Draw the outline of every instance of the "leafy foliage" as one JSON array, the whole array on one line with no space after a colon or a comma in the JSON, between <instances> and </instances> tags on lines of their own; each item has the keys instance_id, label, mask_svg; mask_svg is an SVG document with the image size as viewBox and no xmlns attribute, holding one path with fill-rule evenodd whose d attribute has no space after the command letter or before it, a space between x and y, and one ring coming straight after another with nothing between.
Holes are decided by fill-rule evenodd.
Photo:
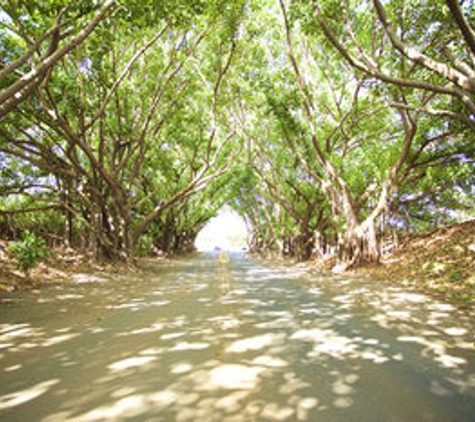
<instances>
[{"instance_id":1,"label":"leafy foliage","mask_svg":"<svg viewBox=\"0 0 475 422\"><path fill-rule=\"evenodd\" d=\"M472 71L470 43L460 36L461 26L443 0L415 2L391 1L288 1L252 0L227 2L223 0L116 1L87 37L45 71L29 89L20 91L22 100L2 118L0 130L0 216L15 233L41 222L35 233L50 232L68 239L68 243L91 250L99 258L128 259L156 248L175 253L188 248L199 230L225 203L231 203L252 227L255 249L273 249L305 257L341 247L355 258L359 247L380 240L387 231L400 227L423 228L441 221L473 214L472 192L474 168L473 87L450 79L449 68L461 78ZM101 9L97 1L73 3L57 0L10 2L0 7L0 73L0 95L87 27ZM461 10L470 22L472 7L465 5Z\"/></svg>"},{"instance_id":2,"label":"leafy foliage","mask_svg":"<svg viewBox=\"0 0 475 422\"><path fill-rule=\"evenodd\" d=\"M37 264L38 260L47 257L49 253L46 247L46 243L44 239L35 235L33 232L25 231L22 236L22 240L15 241L10 244L9 251L15 256L20 270L26 272L32 268Z\"/></svg>"}]
</instances>

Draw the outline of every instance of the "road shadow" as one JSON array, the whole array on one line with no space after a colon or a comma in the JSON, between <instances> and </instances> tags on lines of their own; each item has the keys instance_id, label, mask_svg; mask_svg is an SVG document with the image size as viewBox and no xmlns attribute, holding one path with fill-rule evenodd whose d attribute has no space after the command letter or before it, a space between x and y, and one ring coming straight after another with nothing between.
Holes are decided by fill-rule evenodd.
<instances>
[{"instance_id":1,"label":"road shadow","mask_svg":"<svg viewBox=\"0 0 475 422\"><path fill-rule=\"evenodd\" d=\"M226 263L218 262L214 254L165 264L151 265L135 277L103 279L14 296L0 316L0 361L1 365L0 420L72 421L115 421L138 420L169 421L377 421L472 421L475 408L475 356L473 345L473 320L450 305L430 299L424 295L392 287L376 288L367 280L336 277L330 279L289 268L264 266L241 256L230 256Z\"/></svg>"}]
</instances>

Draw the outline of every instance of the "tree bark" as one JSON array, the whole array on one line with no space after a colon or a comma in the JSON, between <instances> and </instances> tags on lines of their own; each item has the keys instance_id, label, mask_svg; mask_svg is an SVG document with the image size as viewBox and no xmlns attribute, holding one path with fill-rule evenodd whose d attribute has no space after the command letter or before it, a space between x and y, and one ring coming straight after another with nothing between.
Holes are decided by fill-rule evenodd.
<instances>
[{"instance_id":1,"label":"tree bark","mask_svg":"<svg viewBox=\"0 0 475 422\"><path fill-rule=\"evenodd\" d=\"M47 74L56 64L61 59L85 40L93 31L100 22L114 5L115 0L107 0L104 4L98 11L88 24L80 31L76 37L59 48L54 51L40 62L38 65L7 88L0 94L0 120L10 112L18 105L26 99L41 83Z\"/></svg>"}]
</instances>

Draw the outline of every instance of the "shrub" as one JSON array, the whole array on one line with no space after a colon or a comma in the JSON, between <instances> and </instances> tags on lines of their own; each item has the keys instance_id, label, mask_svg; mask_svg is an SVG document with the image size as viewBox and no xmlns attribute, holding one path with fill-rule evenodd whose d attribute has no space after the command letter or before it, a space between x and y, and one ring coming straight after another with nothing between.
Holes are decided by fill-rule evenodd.
<instances>
[{"instance_id":1,"label":"shrub","mask_svg":"<svg viewBox=\"0 0 475 422\"><path fill-rule=\"evenodd\" d=\"M38 259L48 257L48 252L46 249L46 243L44 239L35 235L35 234L28 231L24 231L22 236L22 240L16 241L11 243L9 248L10 252L14 255L17 261L18 268L22 271L26 272L37 264Z\"/></svg>"},{"instance_id":2,"label":"shrub","mask_svg":"<svg viewBox=\"0 0 475 422\"><path fill-rule=\"evenodd\" d=\"M135 247L135 255L139 257L149 256L152 248L152 244L153 240L151 236L149 235L144 235L139 238L139 239Z\"/></svg>"}]
</instances>

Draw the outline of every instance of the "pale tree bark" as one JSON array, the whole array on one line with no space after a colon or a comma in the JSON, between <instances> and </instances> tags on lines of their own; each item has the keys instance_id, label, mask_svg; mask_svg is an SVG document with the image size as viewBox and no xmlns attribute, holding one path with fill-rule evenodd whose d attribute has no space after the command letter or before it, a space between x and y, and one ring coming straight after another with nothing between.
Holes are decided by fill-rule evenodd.
<instances>
[{"instance_id":1,"label":"pale tree bark","mask_svg":"<svg viewBox=\"0 0 475 422\"><path fill-rule=\"evenodd\" d=\"M396 192L400 183L412 173L415 161L427 144L412 152L411 164L408 160L417 125L417 116L422 113L460 122L474 132L475 124L472 117L475 113L474 95L475 91L475 70L473 66L473 57L475 53L475 34L470 24L464 15L457 0L445 0L453 18L463 37L457 39L459 48L466 47L469 56L472 60L463 60L455 55L450 49L443 46L440 50L438 59L433 55L429 56L416 47L408 43L394 27L387 14L383 0L372 0L376 16L389 40L393 49L400 53L401 58L427 70L440 78L440 83L434 83L429 79L416 78L404 73L400 76L394 76L378 66L377 61L367 55L352 35L351 28L346 27L347 39L340 40L325 18L318 1L313 0L316 19L326 37L344 59L348 63L355 69L384 83L399 87L424 91L431 95L416 105L396 99L390 104L400 114L404 129L405 141L398 162L394 164L387 179L382 188L377 205L364 222L353 227L349 233L355 245L353 249L357 248L363 237L374 238L373 234L377 215L387 207L390 196ZM452 97L461 103L468 112L467 114L447 109L435 109L428 106L430 98L441 95ZM358 52L357 56L346 46L345 41L350 43Z\"/></svg>"},{"instance_id":2,"label":"pale tree bark","mask_svg":"<svg viewBox=\"0 0 475 422\"><path fill-rule=\"evenodd\" d=\"M210 111L211 128L206 143L206 156L204 164L195 173L186 186L177 192L171 197L156 205L153 210L141 219L137 224L131 236L132 245L136 243L140 237L155 220L161 215L163 211L204 189L209 183L229 170L231 163L238 151L226 159L224 165L218 165L218 162L222 155L223 150L226 145L235 135L236 131L232 130L219 141L218 126L216 122L216 115L218 111L220 95L224 78L229 70L235 53L236 45L236 41L234 38L231 42L230 51L225 60L224 66L218 69L212 93L212 105ZM150 116L156 108L163 92L160 90L160 94L152 104ZM150 124L147 118L144 124L145 128ZM195 47L201 40L203 36L199 36ZM176 75L180 69L178 67L172 75ZM213 145L217 148L212 152Z\"/></svg>"},{"instance_id":3,"label":"pale tree bark","mask_svg":"<svg viewBox=\"0 0 475 422\"><path fill-rule=\"evenodd\" d=\"M256 163L254 167L261 180L265 183L267 195L274 200L292 221L293 232L285 234L286 242L283 242L282 236L278 236L274 233L275 238L279 240L281 244L281 252L293 256L299 261L305 261L311 258L315 242L315 232L316 226L321 222L316 220L318 215L317 208L322 199L319 186L315 186L313 191L305 193L297 183L295 183L283 174L283 170L279 166L268 154L263 146L260 146L260 153L257 157ZM271 228L274 224L270 218L266 218L266 222ZM284 243L288 246L284 252Z\"/></svg>"},{"instance_id":4,"label":"pale tree bark","mask_svg":"<svg viewBox=\"0 0 475 422\"><path fill-rule=\"evenodd\" d=\"M462 72L446 63L441 62L424 54L416 48L405 43L397 34L393 26L390 22L386 12L380 0L373 0L374 5L379 19L383 26L385 31L394 47L402 54L412 61L423 66L429 70L434 72L455 85L462 89L468 93L475 93L475 79L467 76ZM469 26L463 27L473 38L473 33L469 30ZM454 7L454 10L459 11L450 0L448 3ZM460 12L460 18L464 17ZM473 40L469 36L469 41Z\"/></svg>"},{"instance_id":5,"label":"pale tree bark","mask_svg":"<svg viewBox=\"0 0 475 422\"><path fill-rule=\"evenodd\" d=\"M455 21L460 29L467 44L471 52L471 54L475 56L475 34L474 30L468 21L463 14L460 7L460 0L446 0L446 3L450 10Z\"/></svg>"},{"instance_id":6,"label":"pale tree bark","mask_svg":"<svg viewBox=\"0 0 475 422\"><path fill-rule=\"evenodd\" d=\"M59 46L59 26L47 31L45 35L31 48L23 56L10 66L7 66L2 72L2 77L16 70L20 65L25 63L33 54L41 43L51 34L52 39L48 53L37 65L27 73L23 75L0 93L0 120L31 95L34 91L43 81L56 64L65 56L85 40L94 30L115 5L115 0L106 0L102 7L98 10L94 16L80 32L72 39Z\"/></svg>"},{"instance_id":7,"label":"pale tree bark","mask_svg":"<svg viewBox=\"0 0 475 422\"><path fill-rule=\"evenodd\" d=\"M384 6L380 0L372 0L379 20L393 47L408 59L438 75L446 81L438 84L422 79L414 79L404 76L397 77L379 68L376 63L364 54L357 56L353 55L331 28L323 14L317 0L313 0L315 15L320 26L326 37L346 61L353 67L385 83L397 86L421 90L452 97L461 102L470 114L475 114L475 102L472 95L475 91L475 69L466 63L459 66L454 66L437 60L423 53L416 48L404 42L397 34L387 16ZM475 36L468 22L463 15L456 0L446 0L456 23L461 30L472 56ZM472 128L474 123L465 116L455 113L451 110L437 110L438 114L457 119ZM434 110L428 109L428 114L435 114ZM362 52L360 45L355 45L358 51Z\"/></svg>"},{"instance_id":8,"label":"pale tree bark","mask_svg":"<svg viewBox=\"0 0 475 422\"><path fill-rule=\"evenodd\" d=\"M305 115L309 124L311 140L317 154L317 161L324 176L322 181L324 191L332 206L335 217L343 222L344 230L340 234L340 255L345 267L356 265L363 261L378 262L380 258L380 244L376 225L402 181L402 171L409 158L417 127L416 120L412 115L417 113L401 107L397 110L403 127L404 141L397 160L388 170L386 178L376 187L369 186L364 195L367 199L372 199L373 204L365 217L361 217L361 208L364 204L363 198L356 198L339 170L332 161L331 148L325 151L321 145L329 145L330 139L340 127L348 114L342 115L334 130L329 133L327 139L319 139L315 126L316 118L309 88L303 76L300 65L294 50L290 25L283 0L280 1L286 32L288 54L297 79ZM369 68L369 64L352 57L338 41L319 14L324 30L344 55L356 68L374 71L376 70ZM358 101L358 86L357 84L351 106L354 107Z\"/></svg>"}]
</instances>

